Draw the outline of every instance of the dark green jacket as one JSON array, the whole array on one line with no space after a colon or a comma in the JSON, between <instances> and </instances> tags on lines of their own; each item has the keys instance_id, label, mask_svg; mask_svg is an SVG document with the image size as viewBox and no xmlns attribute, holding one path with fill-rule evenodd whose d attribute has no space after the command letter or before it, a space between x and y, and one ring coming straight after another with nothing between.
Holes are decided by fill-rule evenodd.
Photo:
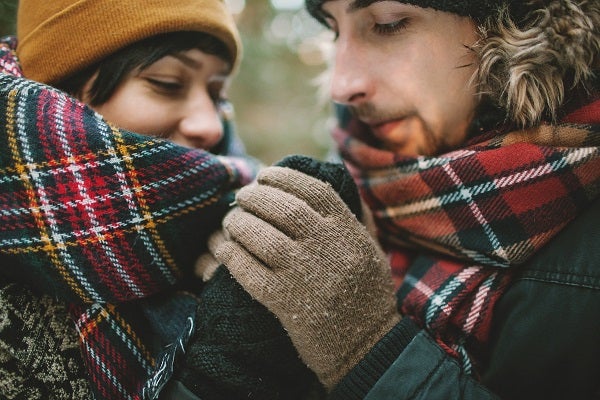
<instances>
[{"instance_id":1,"label":"dark green jacket","mask_svg":"<svg viewBox=\"0 0 600 400\"><path fill-rule=\"evenodd\" d=\"M444 352L424 331L420 331L408 318L404 318L335 389L331 397L344 399L363 398L371 400L396 399L596 399L600 398L600 282L600 198L583 214L572 222L522 268L497 305L494 316L489 356L479 381L462 371L458 363Z\"/></svg>"}]
</instances>

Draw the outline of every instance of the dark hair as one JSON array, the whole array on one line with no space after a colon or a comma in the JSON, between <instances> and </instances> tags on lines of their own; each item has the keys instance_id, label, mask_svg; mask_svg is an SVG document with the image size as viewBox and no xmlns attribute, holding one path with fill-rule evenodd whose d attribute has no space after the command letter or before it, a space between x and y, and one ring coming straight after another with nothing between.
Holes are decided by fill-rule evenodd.
<instances>
[{"instance_id":1,"label":"dark hair","mask_svg":"<svg viewBox=\"0 0 600 400\"><path fill-rule=\"evenodd\" d=\"M97 72L98 74L89 92L89 104L93 106L102 104L107 101L127 74L136 68L143 69L148 67L165 56L196 48L208 54L215 55L232 65L232 56L224 43L212 35L201 32L182 31L163 34L143 39L116 52L97 63L72 75L56 85L57 88L77 97L81 97L83 88L86 83Z\"/></svg>"}]
</instances>

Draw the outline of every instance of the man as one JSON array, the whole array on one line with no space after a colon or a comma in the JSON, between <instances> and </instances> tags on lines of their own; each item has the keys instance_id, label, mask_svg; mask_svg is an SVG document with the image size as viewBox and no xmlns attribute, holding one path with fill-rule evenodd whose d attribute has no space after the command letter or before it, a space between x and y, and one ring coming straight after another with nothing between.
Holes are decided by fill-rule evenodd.
<instances>
[{"instance_id":1,"label":"man","mask_svg":"<svg viewBox=\"0 0 600 400\"><path fill-rule=\"evenodd\" d=\"M372 214L385 257L370 234L329 185L303 173L284 167L269 167L260 174L256 184L242 189L236 196L238 206L223 221L228 240L216 250L217 257L249 293L278 317L299 353L334 398L529 398L593 398L600 395L597 377L600 372L600 282L598 237L600 173L600 91L598 76L600 64L600 4L596 1L425 1L306 0L309 12L335 33L335 58L331 73L331 96L339 106L341 121L334 134L340 152Z\"/></svg>"}]
</instances>

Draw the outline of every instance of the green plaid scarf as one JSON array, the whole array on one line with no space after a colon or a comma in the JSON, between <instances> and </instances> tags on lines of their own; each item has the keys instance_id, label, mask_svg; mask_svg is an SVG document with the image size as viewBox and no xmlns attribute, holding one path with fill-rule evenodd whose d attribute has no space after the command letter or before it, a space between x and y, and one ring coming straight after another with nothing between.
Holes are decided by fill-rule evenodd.
<instances>
[{"instance_id":1,"label":"green plaid scarf","mask_svg":"<svg viewBox=\"0 0 600 400\"><path fill-rule=\"evenodd\" d=\"M110 125L89 108L57 90L22 78L14 52L16 41L8 39L0 45L0 254L3 275L16 282L25 283L39 292L49 294L70 307L79 332L82 352L96 397L106 399L136 399L141 397L141 388L153 371L156 356L195 310L178 290L193 277L194 260L204 251L207 237L218 226L231 201L232 191L253 179L259 165L250 158L216 156L208 152L183 148L169 142L129 133ZM145 300L158 299L183 315L174 315L161 326L159 320L148 318L149 308ZM229 131L226 152L230 154L237 149Z\"/></svg>"},{"instance_id":2,"label":"green plaid scarf","mask_svg":"<svg viewBox=\"0 0 600 400\"><path fill-rule=\"evenodd\" d=\"M466 368L470 369L488 339L494 305L510 282L512 272L544 246L564 227L587 207L600 191L600 101L595 101L567 117L563 123L556 125L543 125L535 129L506 133L492 132L478 136L463 148L437 157L404 157L367 145L368 128L353 118L333 134L345 161L374 215L383 245L388 252L396 282L401 313L414 318L421 326L426 328L449 353L462 359Z\"/></svg>"}]
</instances>

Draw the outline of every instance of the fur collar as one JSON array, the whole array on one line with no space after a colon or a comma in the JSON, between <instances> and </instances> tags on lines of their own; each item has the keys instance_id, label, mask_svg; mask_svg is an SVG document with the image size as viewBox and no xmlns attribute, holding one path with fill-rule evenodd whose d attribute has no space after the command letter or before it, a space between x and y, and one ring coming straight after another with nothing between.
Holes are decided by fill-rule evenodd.
<instances>
[{"instance_id":1,"label":"fur collar","mask_svg":"<svg viewBox=\"0 0 600 400\"><path fill-rule=\"evenodd\" d=\"M530 10L523 19L516 21L510 18L507 8L498 17L490 18L481 26L483 39L474 48L480 59L480 66L475 79L483 93L498 101L498 105L505 110L508 122L523 127L534 126L544 119L556 120L564 101L574 92L597 93L600 67L600 2L596 0L531 0L527 6Z\"/></svg>"}]
</instances>

